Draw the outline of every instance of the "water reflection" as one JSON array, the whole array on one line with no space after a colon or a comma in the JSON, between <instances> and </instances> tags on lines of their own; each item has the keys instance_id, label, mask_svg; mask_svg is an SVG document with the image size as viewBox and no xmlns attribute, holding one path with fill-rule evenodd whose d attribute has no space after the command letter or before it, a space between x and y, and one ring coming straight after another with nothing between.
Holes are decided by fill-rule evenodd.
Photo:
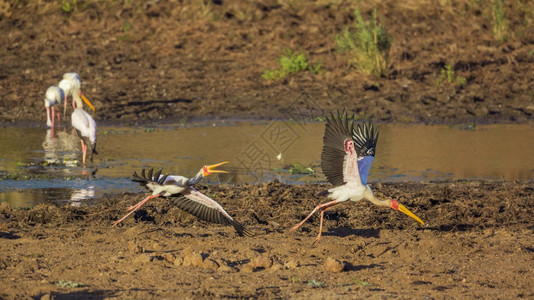
<instances>
[{"instance_id":1,"label":"water reflection","mask_svg":"<svg viewBox=\"0 0 534 300\"><path fill-rule=\"evenodd\" d=\"M81 184L65 181L58 183L51 179L35 182L26 180L0 181L0 202L9 198L23 206L27 203L40 203L44 201L57 201L81 203L108 192L110 188L118 192L140 188L129 180L132 172L146 167L163 168L165 174L177 174L189 177L195 174L204 164L231 161L224 169L231 173L207 177L207 183L224 183L237 184L268 181L275 179L288 183L325 182L320 166L320 160L324 127L322 122L305 124L277 121L259 123L237 122L229 126L195 126L187 127L168 125L152 128L99 126L99 154L87 168L77 166L80 155L79 141L69 127L46 131L41 128L0 128L0 173L29 174L49 174L60 173L64 176L90 176L98 169L96 177L82 180ZM369 182L419 181L464 179L531 180L534 176L534 127L527 125L501 125L479 126L470 131L447 126L380 124L380 137L377 147L377 155L370 173ZM314 175L292 174L287 167L297 163L313 169Z\"/></svg>"},{"instance_id":2,"label":"water reflection","mask_svg":"<svg viewBox=\"0 0 534 300\"><path fill-rule=\"evenodd\" d=\"M73 132L68 133L66 128L60 129L56 133L54 128L46 130L45 138L42 144L44 152L43 160L48 165L61 165L69 167L76 167L77 163L78 148L79 140Z\"/></svg>"},{"instance_id":3,"label":"water reflection","mask_svg":"<svg viewBox=\"0 0 534 300\"><path fill-rule=\"evenodd\" d=\"M92 185L86 188L78 189L73 190L72 194L69 200L69 205L77 207L81 205L88 200L93 199L95 196L95 187L96 186Z\"/></svg>"}]
</instances>

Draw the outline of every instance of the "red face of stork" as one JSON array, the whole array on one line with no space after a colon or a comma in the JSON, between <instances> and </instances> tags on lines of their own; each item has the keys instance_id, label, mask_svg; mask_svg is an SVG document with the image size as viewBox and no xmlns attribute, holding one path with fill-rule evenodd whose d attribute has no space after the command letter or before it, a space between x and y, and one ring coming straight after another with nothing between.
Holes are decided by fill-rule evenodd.
<instances>
[{"instance_id":1,"label":"red face of stork","mask_svg":"<svg viewBox=\"0 0 534 300\"><path fill-rule=\"evenodd\" d=\"M392 199L391 202L391 208L396 209L394 210L400 211L407 215L411 217L423 225L424 225L424 222L418 217L409 210L404 206L397 201Z\"/></svg>"},{"instance_id":2,"label":"red face of stork","mask_svg":"<svg viewBox=\"0 0 534 300\"><path fill-rule=\"evenodd\" d=\"M219 170L215 170L215 168L221 165L228 163L228 161L227 161L212 165L207 165L202 168L203 173L204 177L209 175L213 173L228 173L227 171Z\"/></svg>"},{"instance_id":3,"label":"red face of stork","mask_svg":"<svg viewBox=\"0 0 534 300\"><path fill-rule=\"evenodd\" d=\"M354 145L354 141L350 140L346 140L345 143L345 152L351 156L356 155L356 153Z\"/></svg>"}]
</instances>

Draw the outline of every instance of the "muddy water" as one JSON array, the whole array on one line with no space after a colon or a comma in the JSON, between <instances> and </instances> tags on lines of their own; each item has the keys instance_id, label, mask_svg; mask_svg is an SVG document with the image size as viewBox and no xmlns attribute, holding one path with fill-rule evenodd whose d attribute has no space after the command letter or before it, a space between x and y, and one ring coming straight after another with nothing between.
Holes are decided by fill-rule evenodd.
<instances>
[{"instance_id":1,"label":"muddy water","mask_svg":"<svg viewBox=\"0 0 534 300\"><path fill-rule=\"evenodd\" d=\"M290 183L325 181L320 168L320 156L324 126L323 122L305 123L275 121L259 123L239 122L219 124L182 124L148 127L122 127L100 126L98 130L98 153L93 163L84 168L80 166L80 142L70 128L57 127L54 131L41 128L0 128L0 173L7 174L36 175L30 180L5 180L0 183L0 201L8 201L14 206L27 207L41 202L52 201L77 205L106 194L140 190L139 186L129 181L131 172L145 167L164 168L165 172L190 176L195 174L203 164L230 161L223 169L230 173L209 177L210 182L242 183L271 180L275 178ZM465 129L460 127L413 125L381 125L376 159L371 170L369 182L470 179L529 180L534 177L534 127L526 125L491 125ZM290 168L297 162L304 168Z\"/></svg>"}]
</instances>

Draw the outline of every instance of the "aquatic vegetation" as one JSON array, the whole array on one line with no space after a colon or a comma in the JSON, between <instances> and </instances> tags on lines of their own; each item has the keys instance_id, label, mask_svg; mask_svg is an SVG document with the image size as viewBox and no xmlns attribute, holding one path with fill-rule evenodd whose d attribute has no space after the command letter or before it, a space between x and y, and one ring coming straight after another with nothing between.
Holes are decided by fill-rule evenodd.
<instances>
[{"instance_id":1,"label":"aquatic vegetation","mask_svg":"<svg viewBox=\"0 0 534 300\"><path fill-rule=\"evenodd\" d=\"M294 163L289 169L289 173L293 175L294 174L308 174L310 175L315 173L313 169L310 167L305 167L301 164L297 162L298 163Z\"/></svg>"}]
</instances>

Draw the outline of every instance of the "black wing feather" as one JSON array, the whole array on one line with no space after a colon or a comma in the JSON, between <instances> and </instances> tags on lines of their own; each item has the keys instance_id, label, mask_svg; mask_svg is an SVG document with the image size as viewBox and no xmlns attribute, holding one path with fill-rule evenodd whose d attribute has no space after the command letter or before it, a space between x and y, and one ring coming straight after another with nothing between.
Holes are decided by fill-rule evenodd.
<instances>
[{"instance_id":1,"label":"black wing feather","mask_svg":"<svg viewBox=\"0 0 534 300\"><path fill-rule=\"evenodd\" d=\"M216 209L204 205L188 198L184 196L181 196L172 198L175 204L181 209L203 220L208 222L230 226L233 226L237 233L237 234L241 236L246 235L250 235L250 232L241 224L233 219L229 219ZM214 213L213 217L209 216Z\"/></svg>"},{"instance_id":2,"label":"black wing feather","mask_svg":"<svg viewBox=\"0 0 534 300\"><path fill-rule=\"evenodd\" d=\"M343 165L345 158L345 151L344 149L345 141L352 138L351 135L353 124L354 116L348 117L345 109L342 116L337 110L337 117L332 112L331 115L326 117L325 132L323 141L324 143L321 158L321 165L323 172L330 183L335 186L339 186L344 184L343 171Z\"/></svg>"},{"instance_id":3,"label":"black wing feather","mask_svg":"<svg viewBox=\"0 0 534 300\"><path fill-rule=\"evenodd\" d=\"M367 123L358 124L356 129L353 128L352 137L355 143L355 147L359 158L367 156L375 156L376 151L376 146L378 138L378 128L375 127L371 121Z\"/></svg>"}]
</instances>

